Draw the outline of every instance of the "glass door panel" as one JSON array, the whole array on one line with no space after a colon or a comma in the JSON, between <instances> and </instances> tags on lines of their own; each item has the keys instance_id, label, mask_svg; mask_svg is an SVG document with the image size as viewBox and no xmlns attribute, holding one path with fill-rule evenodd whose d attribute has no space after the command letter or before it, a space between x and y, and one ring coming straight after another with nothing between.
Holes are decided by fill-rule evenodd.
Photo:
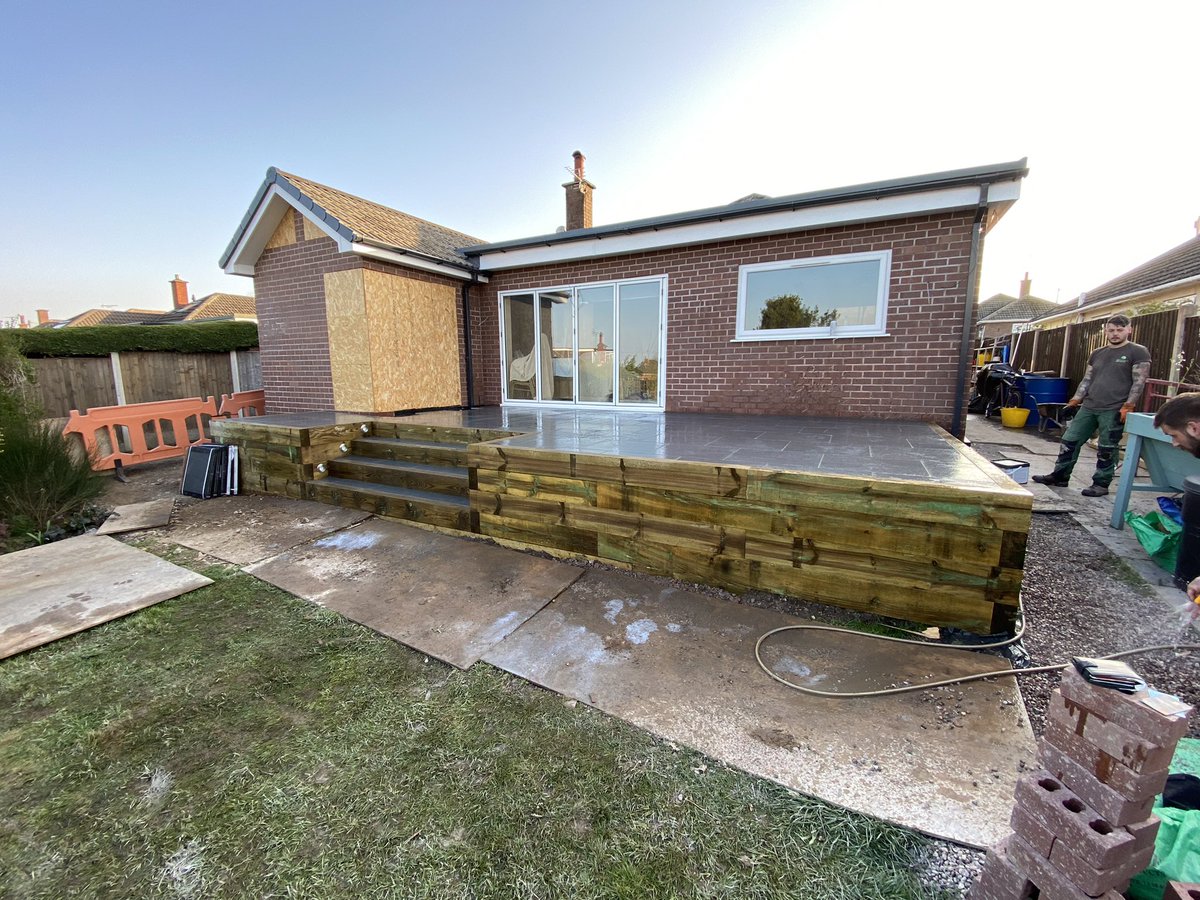
<instances>
[{"instance_id":1,"label":"glass door panel","mask_svg":"<svg viewBox=\"0 0 1200 900\"><path fill-rule=\"evenodd\" d=\"M507 399L520 400L537 400L538 355L535 350L536 340L534 294L520 294L504 296L503 303L504 347L506 374L505 395Z\"/></svg>"},{"instance_id":2,"label":"glass door panel","mask_svg":"<svg viewBox=\"0 0 1200 900\"><path fill-rule=\"evenodd\" d=\"M613 399L614 354L612 350L615 311L614 286L607 286L578 288L577 293L578 315L578 333L579 401L611 403Z\"/></svg>"},{"instance_id":3,"label":"glass door panel","mask_svg":"<svg viewBox=\"0 0 1200 900\"><path fill-rule=\"evenodd\" d=\"M660 386L661 285L659 281L620 284L619 289L618 330L617 351L619 355L618 366L618 403L658 405Z\"/></svg>"},{"instance_id":4,"label":"glass door panel","mask_svg":"<svg viewBox=\"0 0 1200 900\"><path fill-rule=\"evenodd\" d=\"M541 381L543 388L541 400L573 401L575 380L573 323L571 290L539 291L538 298L540 318L540 331L550 348L550 359L549 372L544 372Z\"/></svg>"}]
</instances>

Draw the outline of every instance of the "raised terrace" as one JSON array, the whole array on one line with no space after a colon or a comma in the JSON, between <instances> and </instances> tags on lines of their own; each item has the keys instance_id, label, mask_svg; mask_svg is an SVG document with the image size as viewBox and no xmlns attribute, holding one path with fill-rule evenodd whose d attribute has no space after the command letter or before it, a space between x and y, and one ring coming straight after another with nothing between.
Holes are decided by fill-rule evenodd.
<instances>
[{"instance_id":1,"label":"raised terrace","mask_svg":"<svg viewBox=\"0 0 1200 900\"><path fill-rule=\"evenodd\" d=\"M1032 496L983 458L934 425L917 422L818 418L486 408L381 418L339 413L303 413L213 422L214 439L239 445L244 490L324 501L558 553L579 554L644 571L739 590L758 589L929 624L989 633L1010 630L1016 618Z\"/></svg>"}]
</instances>

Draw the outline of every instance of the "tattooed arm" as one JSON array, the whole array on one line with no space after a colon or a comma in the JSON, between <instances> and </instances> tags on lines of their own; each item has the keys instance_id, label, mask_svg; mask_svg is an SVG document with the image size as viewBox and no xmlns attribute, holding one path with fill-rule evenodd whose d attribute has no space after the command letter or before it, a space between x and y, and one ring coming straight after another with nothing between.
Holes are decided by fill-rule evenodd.
<instances>
[{"instance_id":1,"label":"tattooed arm","mask_svg":"<svg viewBox=\"0 0 1200 900\"><path fill-rule=\"evenodd\" d=\"M1132 385L1125 405L1128 407L1136 407L1136 405L1146 382L1149 376L1151 362L1136 363L1132 368Z\"/></svg>"},{"instance_id":2,"label":"tattooed arm","mask_svg":"<svg viewBox=\"0 0 1200 900\"><path fill-rule=\"evenodd\" d=\"M1093 379L1094 371L1093 366L1089 364L1086 369L1085 373L1074 395L1071 399L1070 403L1076 405L1082 402Z\"/></svg>"}]
</instances>

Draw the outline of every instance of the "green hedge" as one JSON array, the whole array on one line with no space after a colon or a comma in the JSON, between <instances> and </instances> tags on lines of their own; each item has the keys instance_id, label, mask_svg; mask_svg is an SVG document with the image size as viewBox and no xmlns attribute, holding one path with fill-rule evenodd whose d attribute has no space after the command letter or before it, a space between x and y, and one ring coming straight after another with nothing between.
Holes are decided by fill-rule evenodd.
<instances>
[{"instance_id":1,"label":"green hedge","mask_svg":"<svg viewBox=\"0 0 1200 900\"><path fill-rule=\"evenodd\" d=\"M210 323L146 326L130 325L81 327L53 329L15 329L10 332L22 354L28 357L87 357L106 356L113 352L146 351L171 351L188 353L223 352L256 348L258 344L258 328L254 322L216 322Z\"/></svg>"}]
</instances>

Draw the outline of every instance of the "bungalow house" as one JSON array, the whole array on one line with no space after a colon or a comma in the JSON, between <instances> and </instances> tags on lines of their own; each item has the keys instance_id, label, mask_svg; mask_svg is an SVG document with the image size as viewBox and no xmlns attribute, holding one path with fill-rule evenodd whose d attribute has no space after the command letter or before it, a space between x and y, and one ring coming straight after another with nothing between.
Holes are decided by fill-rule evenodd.
<instances>
[{"instance_id":1,"label":"bungalow house","mask_svg":"<svg viewBox=\"0 0 1200 900\"><path fill-rule=\"evenodd\" d=\"M91 309L64 320L52 320L47 309L37 309L37 328L83 327L102 325L151 325L189 323L204 321L256 321L255 300L253 296L213 293L199 299L189 299L186 282L177 275L171 282L172 309L166 312L154 309Z\"/></svg>"},{"instance_id":2,"label":"bungalow house","mask_svg":"<svg viewBox=\"0 0 1200 900\"><path fill-rule=\"evenodd\" d=\"M576 151L573 177L566 184L567 223L557 233L491 243L271 167L219 262L227 273L254 277L268 413L334 409L375 415L444 407L511 406L838 416L926 420L959 434L963 420L963 388L973 343L975 302L984 236L1018 197L1026 160L772 198L753 194L727 205L608 225L592 225L593 184L585 177L583 155Z\"/></svg>"}]
</instances>

